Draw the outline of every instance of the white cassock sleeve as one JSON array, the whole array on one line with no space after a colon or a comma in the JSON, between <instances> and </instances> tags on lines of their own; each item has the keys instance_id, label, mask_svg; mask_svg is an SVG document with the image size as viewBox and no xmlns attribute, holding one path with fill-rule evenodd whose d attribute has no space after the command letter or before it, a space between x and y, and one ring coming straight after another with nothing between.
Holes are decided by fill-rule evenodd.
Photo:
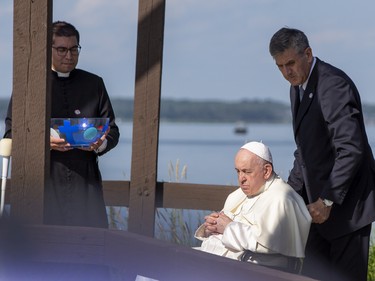
<instances>
[{"instance_id":1,"label":"white cassock sleeve","mask_svg":"<svg viewBox=\"0 0 375 281\"><path fill-rule=\"evenodd\" d=\"M257 235L254 234L251 226L243 223L233 221L227 225L223 234L222 241L225 247L233 251L242 251L245 249L247 249L255 252L257 247Z\"/></svg>"}]
</instances>

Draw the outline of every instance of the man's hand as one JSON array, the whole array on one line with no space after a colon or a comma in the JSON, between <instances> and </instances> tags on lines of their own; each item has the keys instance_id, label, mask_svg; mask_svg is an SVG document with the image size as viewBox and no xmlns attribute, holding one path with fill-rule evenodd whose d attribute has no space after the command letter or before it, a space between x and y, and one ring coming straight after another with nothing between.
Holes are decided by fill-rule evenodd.
<instances>
[{"instance_id":1,"label":"man's hand","mask_svg":"<svg viewBox=\"0 0 375 281\"><path fill-rule=\"evenodd\" d=\"M50 149L51 149L63 152L73 149L74 148L71 148L69 143L67 143L64 139L60 138L52 137L51 135L50 140Z\"/></svg>"},{"instance_id":2,"label":"man's hand","mask_svg":"<svg viewBox=\"0 0 375 281\"><path fill-rule=\"evenodd\" d=\"M333 206L328 207L324 204L322 199L320 197L317 201L311 204L307 205L307 207L312 218L312 223L316 223L321 224L325 222L329 218L332 207Z\"/></svg>"},{"instance_id":3,"label":"man's hand","mask_svg":"<svg viewBox=\"0 0 375 281\"><path fill-rule=\"evenodd\" d=\"M218 217L219 219L219 214L218 212L214 212L204 218L205 220L204 224L205 230L205 237L216 234L220 234L217 231L217 225L216 227L217 221Z\"/></svg>"},{"instance_id":4,"label":"man's hand","mask_svg":"<svg viewBox=\"0 0 375 281\"><path fill-rule=\"evenodd\" d=\"M223 233L227 225L231 222L232 222L232 219L231 219L226 215L222 212L221 211L217 220L217 232L222 233Z\"/></svg>"},{"instance_id":5,"label":"man's hand","mask_svg":"<svg viewBox=\"0 0 375 281\"><path fill-rule=\"evenodd\" d=\"M225 228L232 220L222 212L215 212L205 217L205 224L204 222L205 230L205 236L207 237L211 235L221 234L224 232Z\"/></svg>"},{"instance_id":6,"label":"man's hand","mask_svg":"<svg viewBox=\"0 0 375 281\"><path fill-rule=\"evenodd\" d=\"M79 149L87 151L94 151L98 149L103 143L107 136L110 130L110 127L108 127L108 128L103 136L95 142L91 143L89 147L85 147L79 148Z\"/></svg>"}]
</instances>

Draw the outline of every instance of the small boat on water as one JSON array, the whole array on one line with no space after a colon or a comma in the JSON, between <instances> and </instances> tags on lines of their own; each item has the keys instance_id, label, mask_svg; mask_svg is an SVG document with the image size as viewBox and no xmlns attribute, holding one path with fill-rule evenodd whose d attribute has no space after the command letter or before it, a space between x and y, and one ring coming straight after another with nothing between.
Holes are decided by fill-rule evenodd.
<instances>
[{"instance_id":1,"label":"small boat on water","mask_svg":"<svg viewBox=\"0 0 375 281\"><path fill-rule=\"evenodd\" d=\"M245 122L240 121L238 122L237 122L234 129L234 133L237 134L247 134L247 127L245 123Z\"/></svg>"}]
</instances>

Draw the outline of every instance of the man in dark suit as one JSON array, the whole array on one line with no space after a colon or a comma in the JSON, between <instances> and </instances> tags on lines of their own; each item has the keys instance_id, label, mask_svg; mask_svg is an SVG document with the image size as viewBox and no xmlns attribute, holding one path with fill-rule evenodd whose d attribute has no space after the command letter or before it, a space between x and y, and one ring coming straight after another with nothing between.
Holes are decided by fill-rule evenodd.
<instances>
[{"instance_id":1,"label":"man in dark suit","mask_svg":"<svg viewBox=\"0 0 375 281\"><path fill-rule=\"evenodd\" d=\"M367 280L368 259L371 225L375 218L375 204L374 161L365 130L359 93L353 81L341 70L314 57L307 38L302 31L289 28L282 28L274 34L270 42L269 50L284 78L290 82L290 97L296 146L294 166L289 176L288 183L303 196L312 217L312 224L306 248L306 256L303 274L322 280Z\"/></svg>"}]
</instances>

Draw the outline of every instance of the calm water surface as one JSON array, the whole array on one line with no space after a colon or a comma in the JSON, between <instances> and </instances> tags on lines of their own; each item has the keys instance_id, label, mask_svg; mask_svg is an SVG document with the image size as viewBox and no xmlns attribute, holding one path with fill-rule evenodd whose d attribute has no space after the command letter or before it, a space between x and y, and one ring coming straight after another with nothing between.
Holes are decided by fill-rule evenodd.
<instances>
[{"instance_id":1,"label":"calm water surface","mask_svg":"<svg viewBox=\"0 0 375 281\"><path fill-rule=\"evenodd\" d=\"M177 177L179 181L192 183L233 185L237 183L234 167L234 157L239 148L248 141L262 141L270 147L274 159L275 169L283 178L287 177L293 161L294 144L291 125L287 124L248 124L248 134L234 134L234 124L180 123L160 123L159 139L158 181L176 181ZM119 144L115 149L100 158L100 163L103 179L114 180L130 180L132 123L120 123L121 137ZM186 172L186 178L181 175L183 168ZM176 165L179 169L176 176Z\"/></svg>"}]
</instances>

